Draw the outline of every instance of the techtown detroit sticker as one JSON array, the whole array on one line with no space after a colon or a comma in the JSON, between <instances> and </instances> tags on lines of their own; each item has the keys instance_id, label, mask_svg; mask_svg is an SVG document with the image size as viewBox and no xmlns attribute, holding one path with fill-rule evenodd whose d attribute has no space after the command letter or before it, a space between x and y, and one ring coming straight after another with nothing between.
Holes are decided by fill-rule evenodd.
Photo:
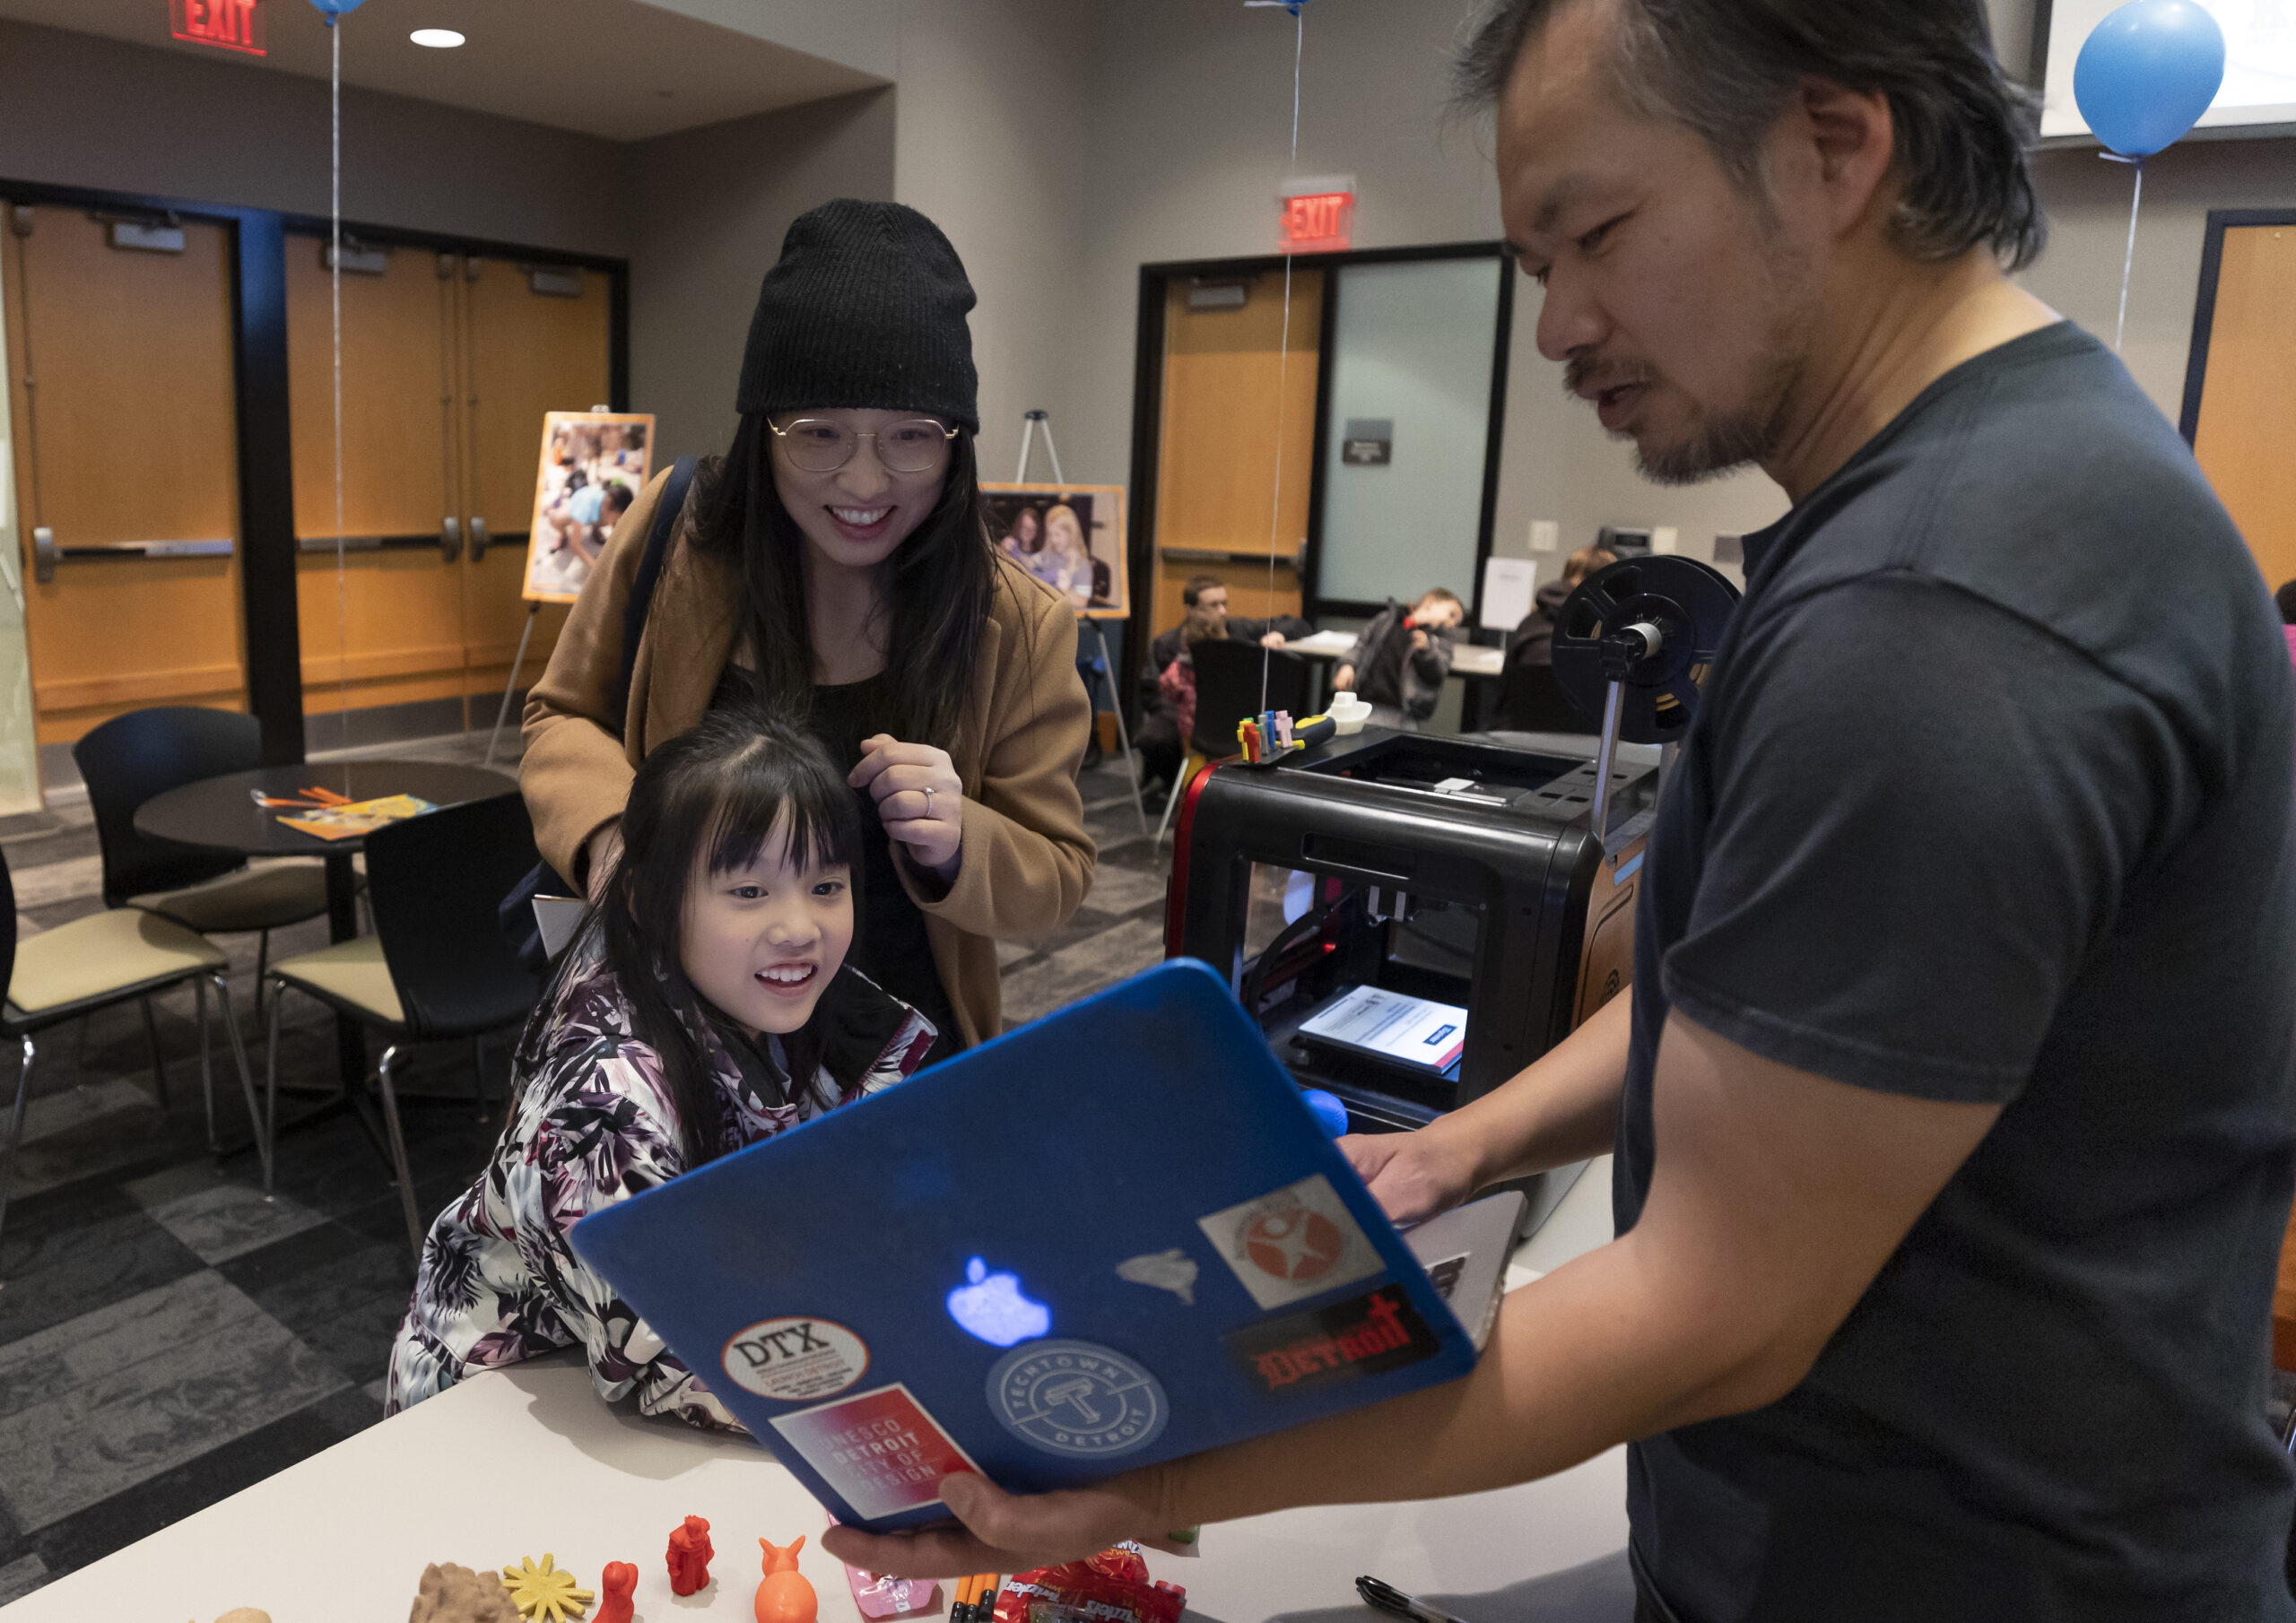
<instances>
[{"instance_id":1,"label":"techtown detroit sticker","mask_svg":"<svg viewBox=\"0 0 2296 1623\"><path fill-rule=\"evenodd\" d=\"M1262 1310L1286 1306L1381 1273L1386 1266L1324 1176L1312 1175L1280 1190L1199 1219L1199 1227Z\"/></svg>"}]
</instances>

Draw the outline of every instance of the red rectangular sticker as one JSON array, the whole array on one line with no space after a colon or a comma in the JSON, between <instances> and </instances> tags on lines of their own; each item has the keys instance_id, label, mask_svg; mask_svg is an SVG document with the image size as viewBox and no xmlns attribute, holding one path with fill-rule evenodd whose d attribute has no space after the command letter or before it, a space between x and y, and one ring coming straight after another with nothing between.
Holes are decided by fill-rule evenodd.
<instances>
[{"instance_id":1,"label":"red rectangular sticker","mask_svg":"<svg viewBox=\"0 0 2296 1623\"><path fill-rule=\"evenodd\" d=\"M874 1519L941 1502L936 1485L944 1475L978 1469L902 1385L898 1384L773 1419L772 1425L862 1519Z\"/></svg>"}]
</instances>

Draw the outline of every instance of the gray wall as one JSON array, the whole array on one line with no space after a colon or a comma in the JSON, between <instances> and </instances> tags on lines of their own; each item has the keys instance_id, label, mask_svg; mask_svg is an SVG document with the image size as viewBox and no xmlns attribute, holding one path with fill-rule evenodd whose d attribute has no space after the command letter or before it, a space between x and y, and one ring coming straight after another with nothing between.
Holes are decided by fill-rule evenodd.
<instances>
[{"instance_id":1,"label":"gray wall","mask_svg":"<svg viewBox=\"0 0 2296 1623\"><path fill-rule=\"evenodd\" d=\"M326 84L217 56L214 60L0 20L0 177L326 215L329 207L329 108ZM587 253L624 256L631 245L626 210L630 150L612 142L422 101L347 88L344 94L344 213L353 220Z\"/></svg>"},{"instance_id":2,"label":"gray wall","mask_svg":"<svg viewBox=\"0 0 2296 1623\"><path fill-rule=\"evenodd\" d=\"M631 409L657 413L663 457L724 450L735 424L734 401L744 342L764 272L775 261L789 222L807 209L835 195L886 198L892 191L895 111L894 92L878 90L662 137L633 148L631 204Z\"/></svg>"}]
</instances>

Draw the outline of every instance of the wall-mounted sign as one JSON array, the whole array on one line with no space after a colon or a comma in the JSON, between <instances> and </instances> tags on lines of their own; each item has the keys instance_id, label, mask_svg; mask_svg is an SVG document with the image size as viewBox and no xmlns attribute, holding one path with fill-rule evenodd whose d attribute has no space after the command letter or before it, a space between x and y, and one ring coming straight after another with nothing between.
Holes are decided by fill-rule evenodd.
<instances>
[{"instance_id":1,"label":"wall-mounted sign","mask_svg":"<svg viewBox=\"0 0 2296 1623\"><path fill-rule=\"evenodd\" d=\"M265 55L261 0L169 0L173 38L257 56Z\"/></svg>"},{"instance_id":2,"label":"wall-mounted sign","mask_svg":"<svg viewBox=\"0 0 2296 1623\"><path fill-rule=\"evenodd\" d=\"M1290 254L1345 251L1350 247L1355 196L1353 176L1322 177L1296 180L1283 187L1279 195L1279 250Z\"/></svg>"},{"instance_id":3,"label":"wall-mounted sign","mask_svg":"<svg viewBox=\"0 0 2296 1623\"><path fill-rule=\"evenodd\" d=\"M1392 463L1393 420L1349 419L1345 421L1341 449L1343 464L1352 466L1384 466Z\"/></svg>"}]
</instances>

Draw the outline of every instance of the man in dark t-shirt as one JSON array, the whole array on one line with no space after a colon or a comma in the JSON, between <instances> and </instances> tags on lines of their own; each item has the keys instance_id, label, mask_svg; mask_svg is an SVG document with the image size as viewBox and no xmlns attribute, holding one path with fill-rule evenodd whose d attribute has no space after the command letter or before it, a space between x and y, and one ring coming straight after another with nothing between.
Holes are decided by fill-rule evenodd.
<instances>
[{"instance_id":1,"label":"man in dark t-shirt","mask_svg":"<svg viewBox=\"0 0 2296 1623\"><path fill-rule=\"evenodd\" d=\"M1618 1239L1507 1298L1477 1370L1461 1382L1074 1492L1016 1499L970 1478L942 1484L970 1534L921 1534L908 1552L833 1531L835 1553L876 1570L981 1570L1291 1504L1451 1495L1544 1475L1626 1442L1637 1617L1683 1623L2291 1622L2282 1558L2296 1495L2264 1417L2270 1294L2296 1166L2296 687L2264 582L2184 446L2110 353L2006 280L2041 237L2022 147L2026 109L1992 60L1980 0L1498 0L1467 52L1468 82L1497 100L1500 188L1510 243L1544 291L1538 342L1655 479L1683 482L1752 462L1787 490L1792 510L1747 545L1750 579L1661 799L1638 916L1634 986L1508 1085L1418 1133L1344 1141L1388 1212L1413 1219L1500 1178L1612 1149Z\"/></svg>"}]
</instances>

